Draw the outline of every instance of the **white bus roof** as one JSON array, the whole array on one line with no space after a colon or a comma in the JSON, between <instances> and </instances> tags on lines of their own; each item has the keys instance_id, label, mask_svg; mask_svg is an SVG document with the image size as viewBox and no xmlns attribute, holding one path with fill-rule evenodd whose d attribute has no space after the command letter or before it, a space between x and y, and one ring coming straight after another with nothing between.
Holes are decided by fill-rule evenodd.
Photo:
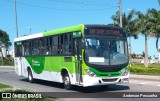
<instances>
[{"instance_id":1,"label":"white bus roof","mask_svg":"<svg viewBox=\"0 0 160 101\"><path fill-rule=\"evenodd\" d=\"M43 37L43 33L39 33L31 35L30 35L19 37L14 40L14 42L19 41L27 40L35 38Z\"/></svg>"}]
</instances>

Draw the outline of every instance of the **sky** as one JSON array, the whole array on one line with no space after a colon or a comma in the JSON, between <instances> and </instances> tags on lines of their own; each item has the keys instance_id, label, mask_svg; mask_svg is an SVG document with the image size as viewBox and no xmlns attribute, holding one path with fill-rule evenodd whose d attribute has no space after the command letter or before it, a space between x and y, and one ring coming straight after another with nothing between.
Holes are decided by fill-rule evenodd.
<instances>
[{"instance_id":1,"label":"sky","mask_svg":"<svg viewBox=\"0 0 160 101\"><path fill-rule=\"evenodd\" d=\"M16 0L17 7L18 29L19 36L29 35L30 33L29 27L30 29L31 27L31 34L52 30L59 28L67 27L80 24L108 24L113 23L111 16L115 14L119 9L119 0ZM16 37L16 27L14 9L14 0L0 0L0 29L4 30L5 31L9 34L11 42L13 43L13 41ZM144 13L150 8L160 9L160 7L158 4L158 0L122 0L122 12L128 14L129 10L132 9L139 11L143 12ZM131 37L131 42L132 52L136 53L137 54L141 54L144 50L144 36L140 35L138 39L136 40L132 38ZM154 38L148 38L148 48L149 56L158 56L155 45L156 39ZM11 49L13 49L13 45L12 44Z\"/></svg>"}]
</instances>

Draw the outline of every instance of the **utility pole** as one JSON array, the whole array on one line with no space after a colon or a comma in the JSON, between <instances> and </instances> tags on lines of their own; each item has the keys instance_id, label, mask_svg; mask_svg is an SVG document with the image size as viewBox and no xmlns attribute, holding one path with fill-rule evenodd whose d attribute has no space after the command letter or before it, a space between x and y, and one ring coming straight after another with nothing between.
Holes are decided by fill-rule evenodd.
<instances>
[{"instance_id":1,"label":"utility pole","mask_svg":"<svg viewBox=\"0 0 160 101\"><path fill-rule=\"evenodd\" d=\"M132 52L131 41L131 37L129 37L129 58L130 62L132 58ZM133 9L127 9L129 12L129 14L132 10Z\"/></svg>"},{"instance_id":2,"label":"utility pole","mask_svg":"<svg viewBox=\"0 0 160 101\"><path fill-rule=\"evenodd\" d=\"M122 20L122 0L119 0L119 7L120 19L120 27L123 27Z\"/></svg>"},{"instance_id":3,"label":"utility pole","mask_svg":"<svg viewBox=\"0 0 160 101\"><path fill-rule=\"evenodd\" d=\"M31 35L32 28L34 28L30 26L28 28Z\"/></svg>"},{"instance_id":4,"label":"utility pole","mask_svg":"<svg viewBox=\"0 0 160 101\"><path fill-rule=\"evenodd\" d=\"M16 36L18 39L18 26L17 15L16 2L16 0L14 0L14 4L15 16L16 28Z\"/></svg>"}]
</instances>

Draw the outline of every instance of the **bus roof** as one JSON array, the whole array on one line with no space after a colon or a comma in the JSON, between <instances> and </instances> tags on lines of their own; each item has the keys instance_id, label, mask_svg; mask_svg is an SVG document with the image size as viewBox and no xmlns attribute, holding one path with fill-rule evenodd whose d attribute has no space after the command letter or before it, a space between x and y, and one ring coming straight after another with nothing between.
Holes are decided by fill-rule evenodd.
<instances>
[{"instance_id":1,"label":"bus roof","mask_svg":"<svg viewBox=\"0 0 160 101\"><path fill-rule=\"evenodd\" d=\"M31 39L40 37L53 35L65 33L70 32L83 30L84 26L84 24L82 24L78 25L69 27L63 28L58 29L49 31L36 34L29 35L20 37L15 39L14 41L19 41Z\"/></svg>"},{"instance_id":2,"label":"bus roof","mask_svg":"<svg viewBox=\"0 0 160 101\"><path fill-rule=\"evenodd\" d=\"M34 34L20 37L14 39L16 40L13 41L17 42L15 41L20 41L27 40L35 38L43 37L43 33L36 33L38 34Z\"/></svg>"},{"instance_id":3,"label":"bus roof","mask_svg":"<svg viewBox=\"0 0 160 101\"><path fill-rule=\"evenodd\" d=\"M78 25L69 27L63 28L58 29L45 32L43 32L35 34L24 36L20 37L15 39L14 41L19 41L31 39L35 38L39 38L40 37L53 35L65 33L69 32L80 31L84 31L82 30L86 27L104 27L105 29L105 27L109 28L110 27L118 29L122 29L122 28L117 26L111 25L106 25L100 24L102 25L98 24L80 24Z\"/></svg>"},{"instance_id":4,"label":"bus roof","mask_svg":"<svg viewBox=\"0 0 160 101\"><path fill-rule=\"evenodd\" d=\"M48 31L43 33L44 36L48 36L58 34L70 32L83 30L84 28L84 24L80 24L80 25L73 26L64 28L62 28L55 30Z\"/></svg>"}]
</instances>

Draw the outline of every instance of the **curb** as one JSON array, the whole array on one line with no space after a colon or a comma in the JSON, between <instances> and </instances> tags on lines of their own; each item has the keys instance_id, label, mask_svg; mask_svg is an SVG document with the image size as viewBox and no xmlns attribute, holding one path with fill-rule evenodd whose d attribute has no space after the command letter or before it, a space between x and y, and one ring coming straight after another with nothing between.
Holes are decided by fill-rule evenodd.
<instances>
[{"instance_id":1,"label":"curb","mask_svg":"<svg viewBox=\"0 0 160 101\"><path fill-rule=\"evenodd\" d=\"M160 80L160 76L156 76L146 75L140 75L130 74L130 77L133 78L146 79L147 79Z\"/></svg>"},{"instance_id":2,"label":"curb","mask_svg":"<svg viewBox=\"0 0 160 101\"><path fill-rule=\"evenodd\" d=\"M1 93L2 92L10 90L14 90L12 91L16 90L20 90L20 88L12 87L8 88L6 88L0 89Z\"/></svg>"},{"instance_id":3,"label":"curb","mask_svg":"<svg viewBox=\"0 0 160 101\"><path fill-rule=\"evenodd\" d=\"M11 87L5 88L0 89L0 92L4 92L9 90L13 90L13 91L17 90L21 90L30 91L28 90L24 90L26 89L19 88L15 86L9 85L6 83L0 82L2 84L10 86Z\"/></svg>"},{"instance_id":4,"label":"curb","mask_svg":"<svg viewBox=\"0 0 160 101\"><path fill-rule=\"evenodd\" d=\"M0 66L0 68L14 68L14 66Z\"/></svg>"}]
</instances>

